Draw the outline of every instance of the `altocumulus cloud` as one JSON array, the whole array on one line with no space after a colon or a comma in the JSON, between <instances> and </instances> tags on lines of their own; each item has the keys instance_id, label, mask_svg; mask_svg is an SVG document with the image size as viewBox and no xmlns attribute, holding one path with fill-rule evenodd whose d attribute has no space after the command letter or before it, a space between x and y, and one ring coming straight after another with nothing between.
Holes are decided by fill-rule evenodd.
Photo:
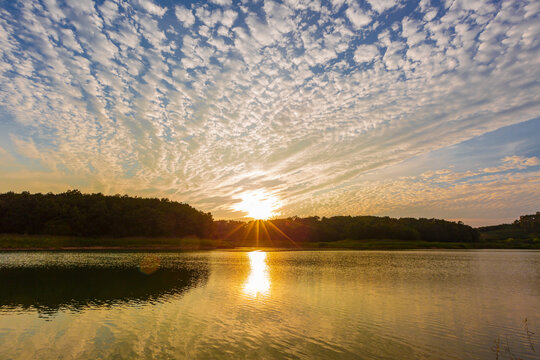
<instances>
[{"instance_id":1,"label":"altocumulus cloud","mask_svg":"<svg viewBox=\"0 0 540 360\"><path fill-rule=\"evenodd\" d=\"M77 187L83 190L171 197L213 212L217 217L242 216L232 210L240 193L261 189L283 199L282 215L392 213L406 216L408 207L428 211L461 202L484 202L488 208L512 199L513 189L523 186L530 190L529 197L537 200L538 158L512 153L502 154L497 164L471 169L477 180L452 170L429 177L420 174L392 180L365 176L404 161L540 115L540 7L537 1L430 1L312 1L294 0L253 2L229 0L201 1L176 3L147 0L127 1L17 0L0 3L0 166L2 190L49 191Z\"/></svg>"}]
</instances>

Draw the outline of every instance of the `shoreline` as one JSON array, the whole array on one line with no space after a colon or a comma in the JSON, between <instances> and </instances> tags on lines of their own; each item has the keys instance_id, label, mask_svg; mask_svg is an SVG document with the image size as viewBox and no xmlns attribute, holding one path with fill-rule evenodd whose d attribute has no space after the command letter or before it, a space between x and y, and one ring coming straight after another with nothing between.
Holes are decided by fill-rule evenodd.
<instances>
[{"instance_id":1,"label":"shoreline","mask_svg":"<svg viewBox=\"0 0 540 360\"><path fill-rule=\"evenodd\" d=\"M220 248L216 247L200 248L169 247L163 246L127 247L113 246L115 247L97 246L79 246L77 247L30 247L8 248L0 247L0 253L23 252L172 252L176 253L204 251L246 252L257 251L273 252L286 251L404 251L427 250L519 250L525 250L540 251L540 246L536 247L496 247L492 246L468 247L461 247L453 246L443 247L439 246L435 247L371 247L367 248L343 247L293 247L289 248L283 247L256 247L248 248L244 247L228 248Z\"/></svg>"},{"instance_id":2,"label":"shoreline","mask_svg":"<svg viewBox=\"0 0 540 360\"><path fill-rule=\"evenodd\" d=\"M415 240L371 239L354 240L350 239L328 242L292 242L287 243L277 242L271 244L265 241L260 243L252 239L237 243L229 240L190 237L184 238L157 238L139 237L117 238L93 238L62 236L34 235L0 234L0 252L73 251L89 252L96 251L177 252L209 251L213 250L232 251L252 251L256 249L270 251L313 251L336 250L430 250L447 249L451 250L466 249L532 249L540 250L540 240L536 238L520 239L486 239L475 242L444 242Z\"/></svg>"}]
</instances>

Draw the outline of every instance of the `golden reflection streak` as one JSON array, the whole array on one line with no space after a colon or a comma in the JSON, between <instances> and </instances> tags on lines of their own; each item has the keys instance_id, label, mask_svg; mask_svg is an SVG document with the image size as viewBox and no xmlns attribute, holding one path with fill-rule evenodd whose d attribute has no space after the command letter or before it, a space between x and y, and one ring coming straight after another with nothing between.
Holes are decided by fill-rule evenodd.
<instances>
[{"instance_id":1,"label":"golden reflection streak","mask_svg":"<svg viewBox=\"0 0 540 360\"><path fill-rule=\"evenodd\" d=\"M265 296L269 294L270 286L270 279L268 266L266 262L267 253L260 251L253 251L248 253L250 263L251 271L244 285L243 292L250 297L256 298L260 295Z\"/></svg>"}]
</instances>

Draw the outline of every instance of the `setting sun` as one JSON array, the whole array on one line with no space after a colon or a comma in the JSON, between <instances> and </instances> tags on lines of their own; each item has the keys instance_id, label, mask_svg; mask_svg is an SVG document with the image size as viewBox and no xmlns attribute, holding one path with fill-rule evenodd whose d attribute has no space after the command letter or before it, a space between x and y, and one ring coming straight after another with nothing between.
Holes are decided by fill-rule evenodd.
<instances>
[{"instance_id":1,"label":"setting sun","mask_svg":"<svg viewBox=\"0 0 540 360\"><path fill-rule=\"evenodd\" d=\"M240 196L241 202L235 205L234 209L240 211L246 212L248 217L259 220L265 220L273 216L280 215L276 211L281 205L281 201L275 196L262 191L253 191L244 193Z\"/></svg>"}]
</instances>

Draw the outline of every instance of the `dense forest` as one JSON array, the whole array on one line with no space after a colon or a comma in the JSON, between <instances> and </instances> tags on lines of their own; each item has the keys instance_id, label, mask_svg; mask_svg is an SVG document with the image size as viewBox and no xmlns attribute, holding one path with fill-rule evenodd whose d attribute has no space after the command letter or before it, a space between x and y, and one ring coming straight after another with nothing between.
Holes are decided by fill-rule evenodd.
<instances>
[{"instance_id":1,"label":"dense forest","mask_svg":"<svg viewBox=\"0 0 540 360\"><path fill-rule=\"evenodd\" d=\"M540 237L540 211L535 214L519 216L521 217L510 224L503 224L491 226L487 226L478 228L481 233L483 238L487 240L495 240L513 238L520 239Z\"/></svg>"},{"instance_id":2,"label":"dense forest","mask_svg":"<svg viewBox=\"0 0 540 360\"><path fill-rule=\"evenodd\" d=\"M175 237L196 236L202 238L223 239L236 246L253 246L255 241L259 246L288 246L310 242L330 242L348 239L355 240L376 239L417 240L439 242L475 242L479 240L479 231L461 223L435 219L396 218L371 216L297 217L264 221L213 221L211 214L199 211L189 205L164 199L131 197L125 195L106 196L102 194L83 194L76 189L58 194L0 193L0 233L63 235L91 237L124 237L129 236L152 237Z\"/></svg>"},{"instance_id":3,"label":"dense forest","mask_svg":"<svg viewBox=\"0 0 540 360\"><path fill-rule=\"evenodd\" d=\"M211 214L199 211L186 204L163 199L131 197L124 195L106 196L102 194L83 194L76 189L58 194L31 194L27 192L17 193L12 192L0 194L0 233L38 234L84 236L111 236L115 237L136 236L168 236L181 237L193 235L200 237L207 237L211 235L213 219Z\"/></svg>"},{"instance_id":4,"label":"dense forest","mask_svg":"<svg viewBox=\"0 0 540 360\"><path fill-rule=\"evenodd\" d=\"M295 217L264 221L252 221L247 223L238 221L214 221L214 228L213 237L228 240L238 244L245 244L254 238L258 238L261 245L269 246L274 245L290 245L294 243L299 245L306 242L329 242L347 239L355 240L376 239L418 240L440 242L474 242L479 240L479 233L472 227L459 223L436 219L395 218L368 216L336 216L327 218L311 217L303 218Z\"/></svg>"}]
</instances>

